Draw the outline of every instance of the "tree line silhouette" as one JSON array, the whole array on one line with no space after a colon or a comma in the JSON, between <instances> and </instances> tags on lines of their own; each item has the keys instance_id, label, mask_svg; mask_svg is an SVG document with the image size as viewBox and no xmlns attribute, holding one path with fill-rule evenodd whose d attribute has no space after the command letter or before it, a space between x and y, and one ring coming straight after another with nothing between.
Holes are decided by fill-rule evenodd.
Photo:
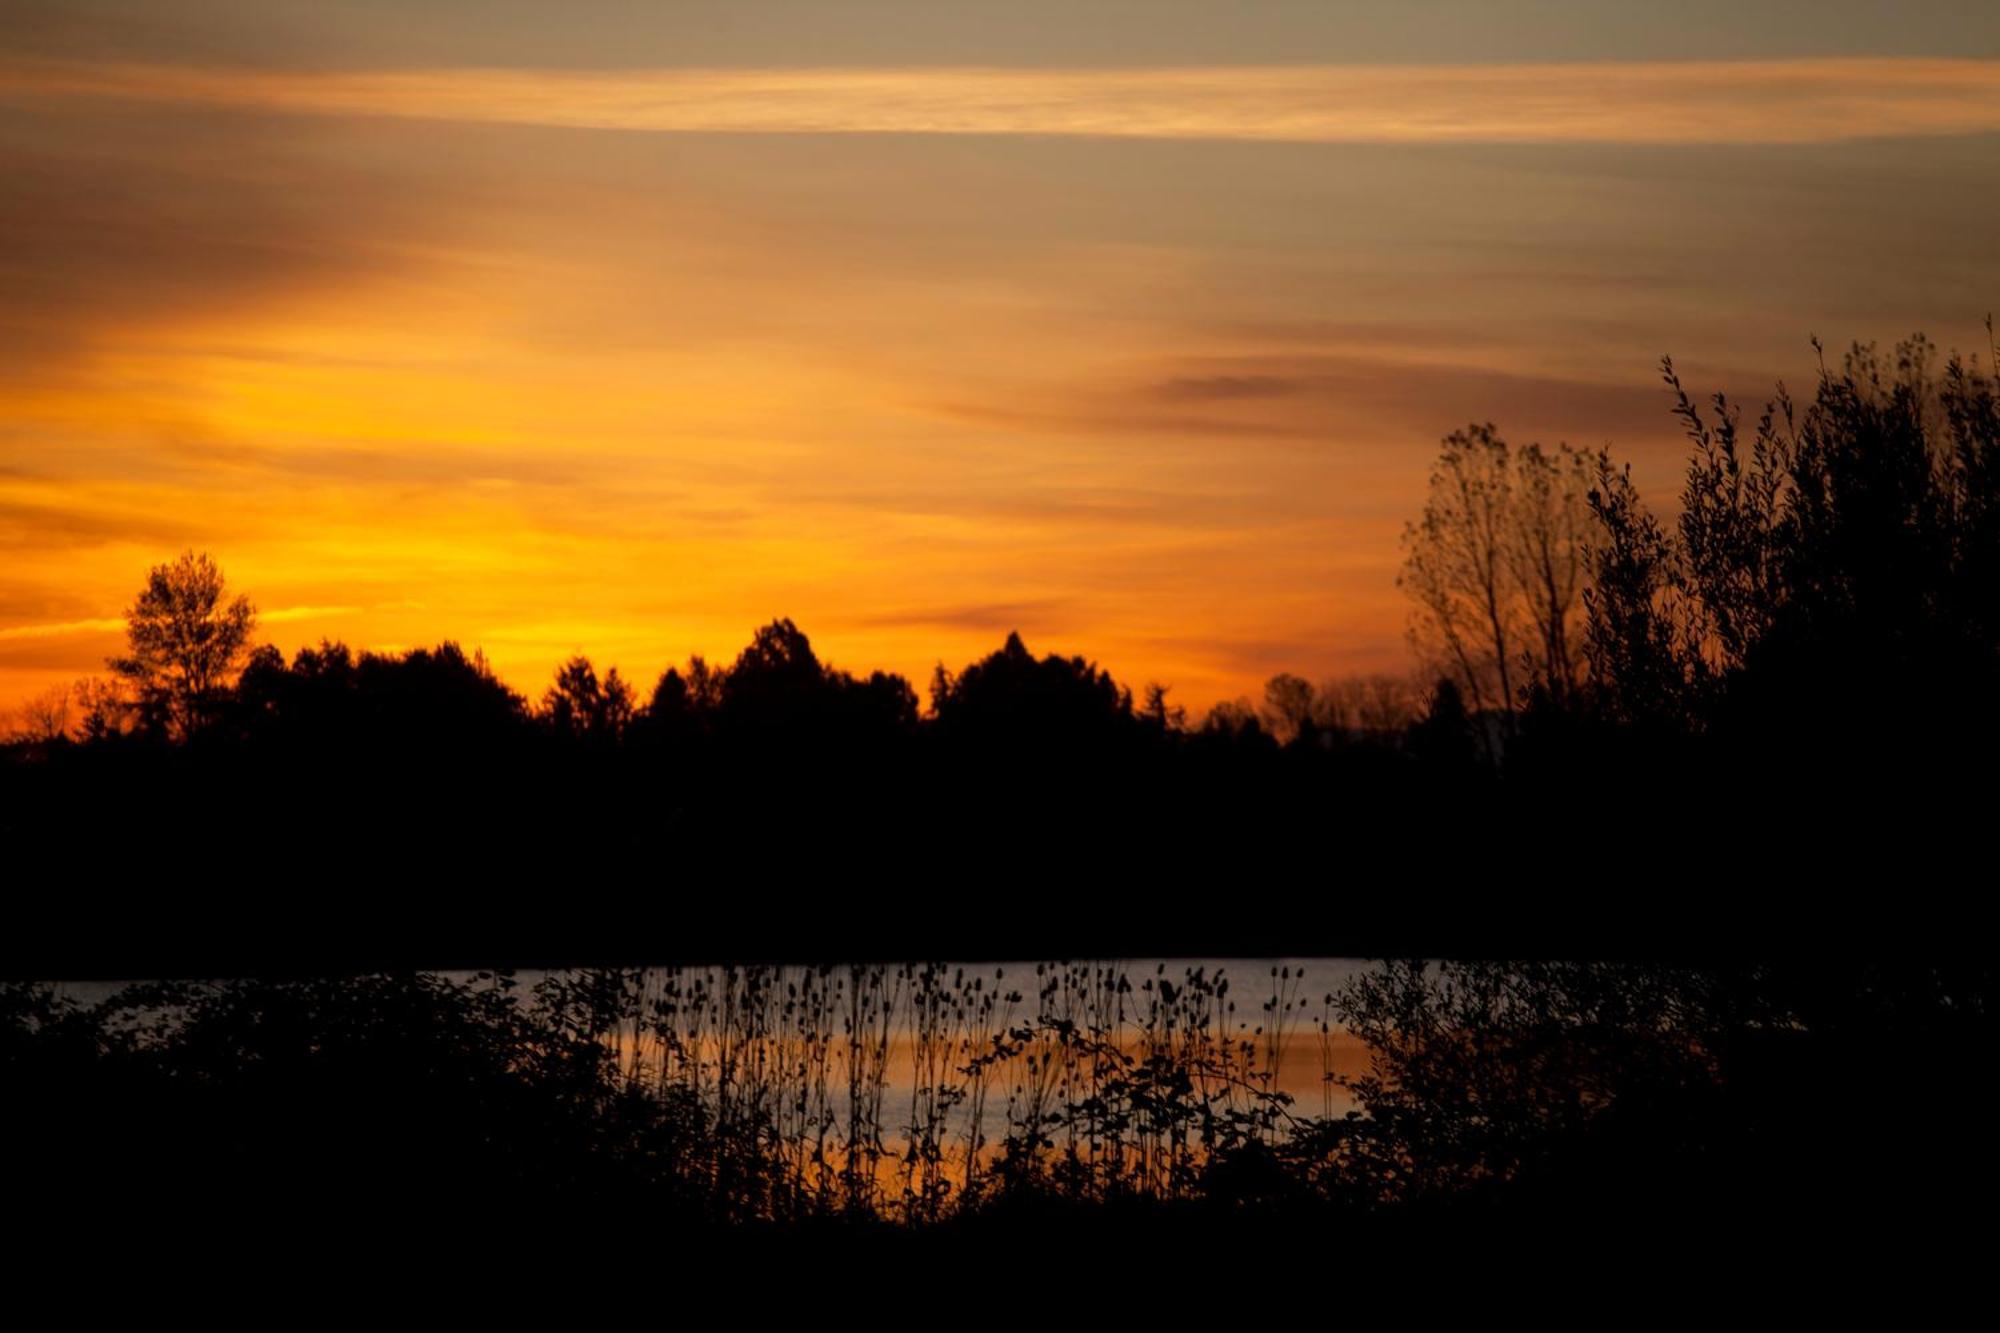
<instances>
[{"instance_id":1,"label":"tree line silhouette","mask_svg":"<svg viewBox=\"0 0 2000 1333\"><path fill-rule=\"evenodd\" d=\"M1423 513L1404 536L1413 643L1431 675L1421 691L1383 677L1316 687L1290 673L1193 724L1161 683L1134 694L1083 656L1034 655L1018 635L960 672L937 667L923 703L904 677L831 667L789 618L765 624L731 663L692 658L643 689L579 655L532 704L456 644L383 655L324 641L292 656L252 644L255 610L194 552L154 570L128 615L129 648L104 679L43 700L0 764L7 839L59 862L84 847L113 883L167 874L173 846L214 847L211 875L275 873L306 893L388 894L387 877L432 888L400 896L403 913L431 912L471 883L619 885L676 903L677 938L697 939L724 914L714 884L750 874L784 900L753 934L774 956L825 947L892 949L976 924L974 949L1033 952L1051 927L1080 945L1206 950L1219 944L1365 946L1420 911L1436 943L1475 948L1585 937L1565 898L1587 893L1600 922L1623 914L1649 934L1610 931L1597 944L1643 951L1786 928L1785 884L1833 867L1907 874L1977 816L2000 722L2000 400L1978 357L1943 360L1920 335L1885 354L1857 345L1798 403L1782 387L1752 424L1721 394L1702 406L1662 367L1691 448L1676 515L1659 518L1609 452L1510 446L1490 424L1446 437ZM1771 910L1635 855L1649 828L1704 854L1713 872L1763 890ZM830 936L792 908L825 875L876 881L877 904L852 903ZM1343 934L1327 939L1329 888L1392 878L1450 896L1435 914L1375 889L1338 894ZM1210 894L1259 883L1266 901L1243 912L1186 911L1171 901L1190 883ZM1083 885L1049 927L1020 886L1055 871ZM1541 893L1474 894L1468 885L1525 876Z\"/></svg>"}]
</instances>

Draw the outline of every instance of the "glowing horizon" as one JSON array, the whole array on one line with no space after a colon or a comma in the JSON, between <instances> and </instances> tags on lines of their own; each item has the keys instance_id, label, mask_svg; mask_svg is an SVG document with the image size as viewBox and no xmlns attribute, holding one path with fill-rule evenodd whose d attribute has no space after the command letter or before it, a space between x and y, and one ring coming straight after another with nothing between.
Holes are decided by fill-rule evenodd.
<instances>
[{"instance_id":1,"label":"glowing horizon","mask_svg":"<svg viewBox=\"0 0 2000 1333\"><path fill-rule=\"evenodd\" d=\"M1462 3L1454 27L1395 4L1262 6L1259 23L1216 24L1205 5L1042 5L1006 24L980 6L633 6L610 0L558 21L541 6L423 1L377 15L276 0L253 15L197 0L170 26L124 0L78 0L0 40L0 609L0 715L48 687L101 672L147 569L189 548L210 551L286 653L325 637L381 652L459 641L532 700L575 652L644 686L695 652L726 663L773 617L791 617L832 665L926 678L980 658L1018 629L1033 651L1088 656L1136 691L1158 680L1195 713L1286 670L1313 680L1409 668L1396 545L1444 433L1489 418L1511 439L1614 446L1655 500L1670 500L1681 452L1653 367L1672 351L1692 388L1755 395L1813 372L1808 337L1977 343L2000 296L2000 254L1983 240L2000 205L2000 19L1855 15L1818 28L1753 14L1664 49L1646 7L1547 3L1549 21L1503 24Z\"/></svg>"}]
</instances>

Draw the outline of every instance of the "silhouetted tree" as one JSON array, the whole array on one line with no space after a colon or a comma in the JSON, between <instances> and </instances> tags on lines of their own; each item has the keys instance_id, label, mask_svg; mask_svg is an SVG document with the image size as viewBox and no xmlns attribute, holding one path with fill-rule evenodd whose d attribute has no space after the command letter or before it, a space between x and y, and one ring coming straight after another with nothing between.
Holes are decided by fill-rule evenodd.
<instances>
[{"instance_id":1,"label":"silhouetted tree","mask_svg":"<svg viewBox=\"0 0 2000 1333\"><path fill-rule=\"evenodd\" d=\"M71 734L74 724L73 708L74 692L72 686L58 685L46 689L30 698L19 707L14 732L16 737L32 745L44 746L66 740Z\"/></svg>"},{"instance_id":2,"label":"silhouetted tree","mask_svg":"<svg viewBox=\"0 0 2000 1333\"><path fill-rule=\"evenodd\" d=\"M276 648L267 644L253 652L237 683L235 716L256 742L301 751L346 749L363 741L364 722L354 656L345 644L325 640L299 649L288 667Z\"/></svg>"},{"instance_id":3,"label":"silhouetted tree","mask_svg":"<svg viewBox=\"0 0 2000 1333\"><path fill-rule=\"evenodd\" d=\"M128 654L108 661L112 670L133 685L143 720L151 727L184 739L208 719L244 657L256 612L246 597L238 596L225 604L225 579L210 556L189 551L172 562L154 567L139 597L127 611Z\"/></svg>"},{"instance_id":4,"label":"silhouetted tree","mask_svg":"<svg viewBox=\"0 0 2000 1333\"><path fill-rule=\"evenodd\" d=\"M1532 442L1517 455L1513 531L1508 554L1536 644L1529 654L1529 673L1559 709L1576 689L1582 652L1575 630L1588 570L1586 551L1592 518L1586 496L1596 457L1560 444L1553 453Z\"/></svg>"},{"instance_id":5,"label":"silhouetted tree","mask_svg":"<svg viewBox=\"0 0 2000 1333\"><path fill-rule=\"evenodd\" d=\"M1410 726L1408 745L1413 756L1437 773L1447 774L1472 766L1480 750L1480 740L1475 733L1475 720L1468 714L1456 681L1441 677L1430 692L1423 716Z\"/></svg>"},{"instance_id":6,"label":"silhouetted tree","mask_svg":"<svg viewBox=\"0 0 2000 1333\"><path fill-rule=\"evenodd\" d=\"M659 718L676 717L692 711L695 704L686 679L677 668L669 667L660 676L646 706L648 716Z\"/></svg>"},{"instance_id":7,"label":"silhouetted tree","mask_svg":"<svg viewBox=\"0 0 2000 1333\"><path fill-rule=\"evenodd\" d=\"M740 735L758 734L774 740L789 730L795 739L822 719L831 689L826 673L805 634L787 617L762 625L720 681L720 710L723 721Z\"/></svg>"},{"instance_id":8,"label":"silhouetted tree","mask_svg":"<svg viewBox=\"0 0 2000 1333\"><path fill-rule=\"evenodd\" d=\"M1052 654L1036 660L1017 633L1011 633L1001 649L946 680L943 694L932 701L936 720L943 732L965 742L1004 748L1037 747L1101 747L1133 722L1130 697L1109 674L1081 657L1064 658Z\"/></svg>"},{"instance_id":9,"label":"silhouetted tree","mask_svg":"<svg viewBox=\"0 0 2000 1333\"><path fill-rule=\"evenodd\" d=\"M1350 741L1371 740L1396 742L1415 719L1419 700L1415 684L1406 677L1383 673L1334 679L1320 685L1314 700L1314 726L1321 732Z\"/></svg>"},{"instance_id":10,"label":"silhouetted tree","mask_svg":"<svg viewBox=\"0 0 2000 1333\"><path fill-rule=\"evenodd\" d=\"M1705 410L1685 391L1669 359L1661 367L1692 448L1678 519L1670 533L1645 511L1626 473L1602 462L1590 500L1600 533L1593 544L1588 640L1597 700L1611 719L1706 730L1762 762L1784 759L1815 775L1902 762L1891 755L1934 743L1965 749L1995 734L2000 634L1991 582L2000 560L1994 493L2000 448L1994 382L1973 360L1952 356L1939 376L1930 344L1919 335L1884 357L1870 345L1851 348L1837 370L1823 366L1814 397L1802 407L1780 386L1751 428L1722 394Z\"/></svg>"},{"instance_id":11,"label":"silhouetted tree","mask_svg":"<svg viewBox=\"0 0 2000 1333\"><path fill-rule=\"evenodd\" d=\"M1263 716L1268 730L1284 745L1309 737L1315 726L1315 697L1312 685L1304 679L1289 673L1282 673L1268 680L1265 688Z\"/></svg>"},{"instance_id":12,"label":"silhouetted tree","mask_svg":"<svg viewBox=\"0 0 2000 1333\"><path fill-rule=\"evenodd\" d=\"M723 684L726 678L726 668L712 667L699 653L690 657L686 684L687 696L691 706L701 710L714 711L721 706Z\"/></svg>"},{"instance_id":13,"label":"silhouetted tree","mask_svg":"<svg viewBox=\"0 0 2000 1333\"><path fill-rule=\"evenodd\" d=\"M1140 716L1163 733L1178 733L1186 727L1186 710L1184 706L1170 704L1167 699L1170 687L1156 682L1146 685Z\"/></svg>"},{"instance_id":14,"label":"silhouetted tree","mask_svg":"<svg viewBox=\"0 0 2000 1333\"><path fill-rule=\"evenodd\" d=\"M1683 608L1678 554L1654 517L1644 507L1630 478L1630 466L1616 467L1605 457L1588 497L1599 528L1590 552L1591 586L1585 591L1586 619L1585 642L1597 711L1612 721L1627 725L1674 728L1688 724L1693 706L1691 691L1699 688L1706 674L1700 653L1687 640L1687 618Z\"/></svg>"},{"instance_id":15,"label":"silhouetted tree","mask_svg":"<svg viewBox=\"0 0 2000 1333\"><path fill-rule=\"evenodd\" d=\"M1219 701L1205 714L1198 735L1209 740L1256 746L1269 746L1275 743L1255 709L1246 698Z\"/></svg>"},{"instance_id":16,"label":"silhouetted tree","mask_svg":"<svg viewBox=\"0 0 2000 1333\"><path fill-rule=\"evenodd\" d=\"M562 667L542 700L542 713L549 726L560 736L597 743L615 742L629 726L634 713L634 695L614 666L601 682L587 657L577 654Z\"/></svg>"},{"instance_id":17,"label":"silhouetted tree","mask_svg":"<svg viewBox=\"0 0 2000 1333\"><path fill-rule=\"evenodd\" d=\"M1448 664L1481 711L1497 684L1497 706L1512 708L1512 659L1518 634L1518 617L1507 584L1506 544L1511 477L1505 444L1488 424L1449 434L1431 476L1430 499L1421 518L1405 529L1406 564L1400 580L1418 607L1411 634L1420 651Z\"/></svg>"},{"instance_id":18,"label":"silhouetted tree","mask_svg":"<svg viewBox=\"0 0 2000 1333\"><path fill-rule=\"evenodd\" d=\"M1424 513L1404 533L1405 564L1399 582L1416 604L1410 637L1424 661L1453 675L1477 712L1495 709L1510 717L1525 680L1540 680L1559 701L1574 690L1581 650L1574 633L1587 571L1589 457L1563 445L1550 452L1537 443L1515 450L1486 422L1448 434L1433 469Z\"/></svg>"},{"instance_id":19,"label":"silhouetted tree","mask_svg":"<svg viewBox=\"0 0 2000 1333\"><path fill-rule=\"evenodd\" d=\"M915 690L906 679L897 674L875 671L864 679L855 678L842 671L833 674L845 726L853 738L868 741L911 731L917 725L919 705Z\"/></svg>"},{"instance_id":20,"label":"silhouetted tree","mask_svg":"<svg viewBox=\"0 0 2000 1333\"><path fill-rule=\"evenodd\" d=\"M374 736L399 748L425 746L448 754L454 749L475 754L503 746L521 734L530 717L525 700L497 678L482 653L466 654L458 644L448 641L432 649L416 649L400 655L363 654L352 676L366 725Z\"/></svg>"},{"instance_id":21,"label":"silhouetted tree","mask_svg":"<svg viewBox=\"0 0 2000 1333\"><path fill-rule=\"evenodd\" d=\"M132 707L121 680L117 678L87 677L76 682L73 687L73 700L77 714L76 731L78 738L87 742L100 743L129 734L135 723Z\"/></svg>"}]
</instances>

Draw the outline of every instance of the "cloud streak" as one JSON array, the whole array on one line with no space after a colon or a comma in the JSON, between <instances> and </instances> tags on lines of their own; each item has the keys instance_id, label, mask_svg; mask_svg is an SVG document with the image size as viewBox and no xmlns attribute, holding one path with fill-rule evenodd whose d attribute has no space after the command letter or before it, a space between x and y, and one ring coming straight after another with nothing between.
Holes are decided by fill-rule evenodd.
<instances>
[{"instance_id":1,"label":"cloud streak","mask_svg":"<svg viewBox=\"0 0 2000 1333\"><path fill-rule=\"evenodd\" d=\"M1806 143L2000 132L2000 61L1910 57L1787 60L1052 70L966 68L593 71L494 69L272 73L139 64L20 61L0 65L0 98L111 97L283 112L657 132L1032 135L1341 143Z\"/></svg>"},{"instance_id":2,"label":"cloud streak","mask_svg":"<svg viewBox=\"0 0 2000 1333\"><path fill-rule=\"evenodd\" d=\"M0 642L72 637L77 635L122 632L126 627L126 619L119 618L89 618L70 621L0 627ZM352 606L315 606L308 605L283 608L273 611L257 613L258 624L288 623L359 613L363 608Z\"/></svg>"}]
</instances>

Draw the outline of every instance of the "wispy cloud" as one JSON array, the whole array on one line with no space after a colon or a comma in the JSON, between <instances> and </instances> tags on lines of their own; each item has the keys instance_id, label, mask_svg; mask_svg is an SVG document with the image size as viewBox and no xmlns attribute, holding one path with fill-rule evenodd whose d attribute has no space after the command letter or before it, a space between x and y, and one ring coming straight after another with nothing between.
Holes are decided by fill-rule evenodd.
<instances>
[{"instance_id":1,"label":"wispy cloud","mask_svg":"<svg viewBox=\"0 0 2000 1333\"><path fill-rule=\"evenodd\" d=\"M938 627L1001 634L1029 627L1046 628L1053 623L1066 623L1071 609L1067 599L1043 598L1023 601L922 606L861 614L852 618L855 624L871 628L921 628Z\"/></svg>"},{"instance_id":2,"label":"wispy cloud","mask_svg":"<svg viewBox=\"0 0 2000 1333\"><path fill-rule=\"evenodd\" d=\"M63 622L25 625L0 628L0 641L9 641L65 637L74 635L112 632L122 630L126 622L121 618L90 618Z\"/></svg>"},{"instance_id":3,"label":"wispy cloud","mask_svg":"<svg viewBox=\"0 0 2000 1333\"><path fill-rule=\"evenodd\" d=\"M1213 401L1276 397L1293 392L1298 388L1296 381L1273 375L1216 375L1212 376L1177 376L1160 386L1160 396L1174 400Z\"/></svg>"},{"instance_id":4,"label":"wispy cloud","mask_svg":"<svg viewBox=\"0 0 2000 1333\"><path fill-rule=\"evenodd\" d=\"M364 608L353 606L325 606L305 605L260 612L258 616L259 622L264 624L285 623L361 613Z\"/></svg>"},{"instance_id":5,"label":"wispy cloud","mask_svg":"<svg viewBox=\"0 0 2000 1333\"><path fill-rule=\"evenodd\" d=\"M0 642L57 638L123 631L127 622L121 618L89 618L60 622L22 625L0 628ZM258 613L259 624L289 623L359 613L363 608L352 606L319 606L303 605Z\"/></svg>"},{"instance_id":6,"label":"wispy cloud","mask_svg":"<svg viewBox=\"0 0 2000 1333\"><path fill-rule=\"evenodd\" d=\"M995 134L1365 143L1799 143L2000 131L2000 61L1905 58L1795 60L1052 70L965 68L762 70L555 71L504 69L266 73L152 65L22 61L0 66L0 96L81 95L224 105L263 110L661 132Z\"/></svg>"}]
</instances>

